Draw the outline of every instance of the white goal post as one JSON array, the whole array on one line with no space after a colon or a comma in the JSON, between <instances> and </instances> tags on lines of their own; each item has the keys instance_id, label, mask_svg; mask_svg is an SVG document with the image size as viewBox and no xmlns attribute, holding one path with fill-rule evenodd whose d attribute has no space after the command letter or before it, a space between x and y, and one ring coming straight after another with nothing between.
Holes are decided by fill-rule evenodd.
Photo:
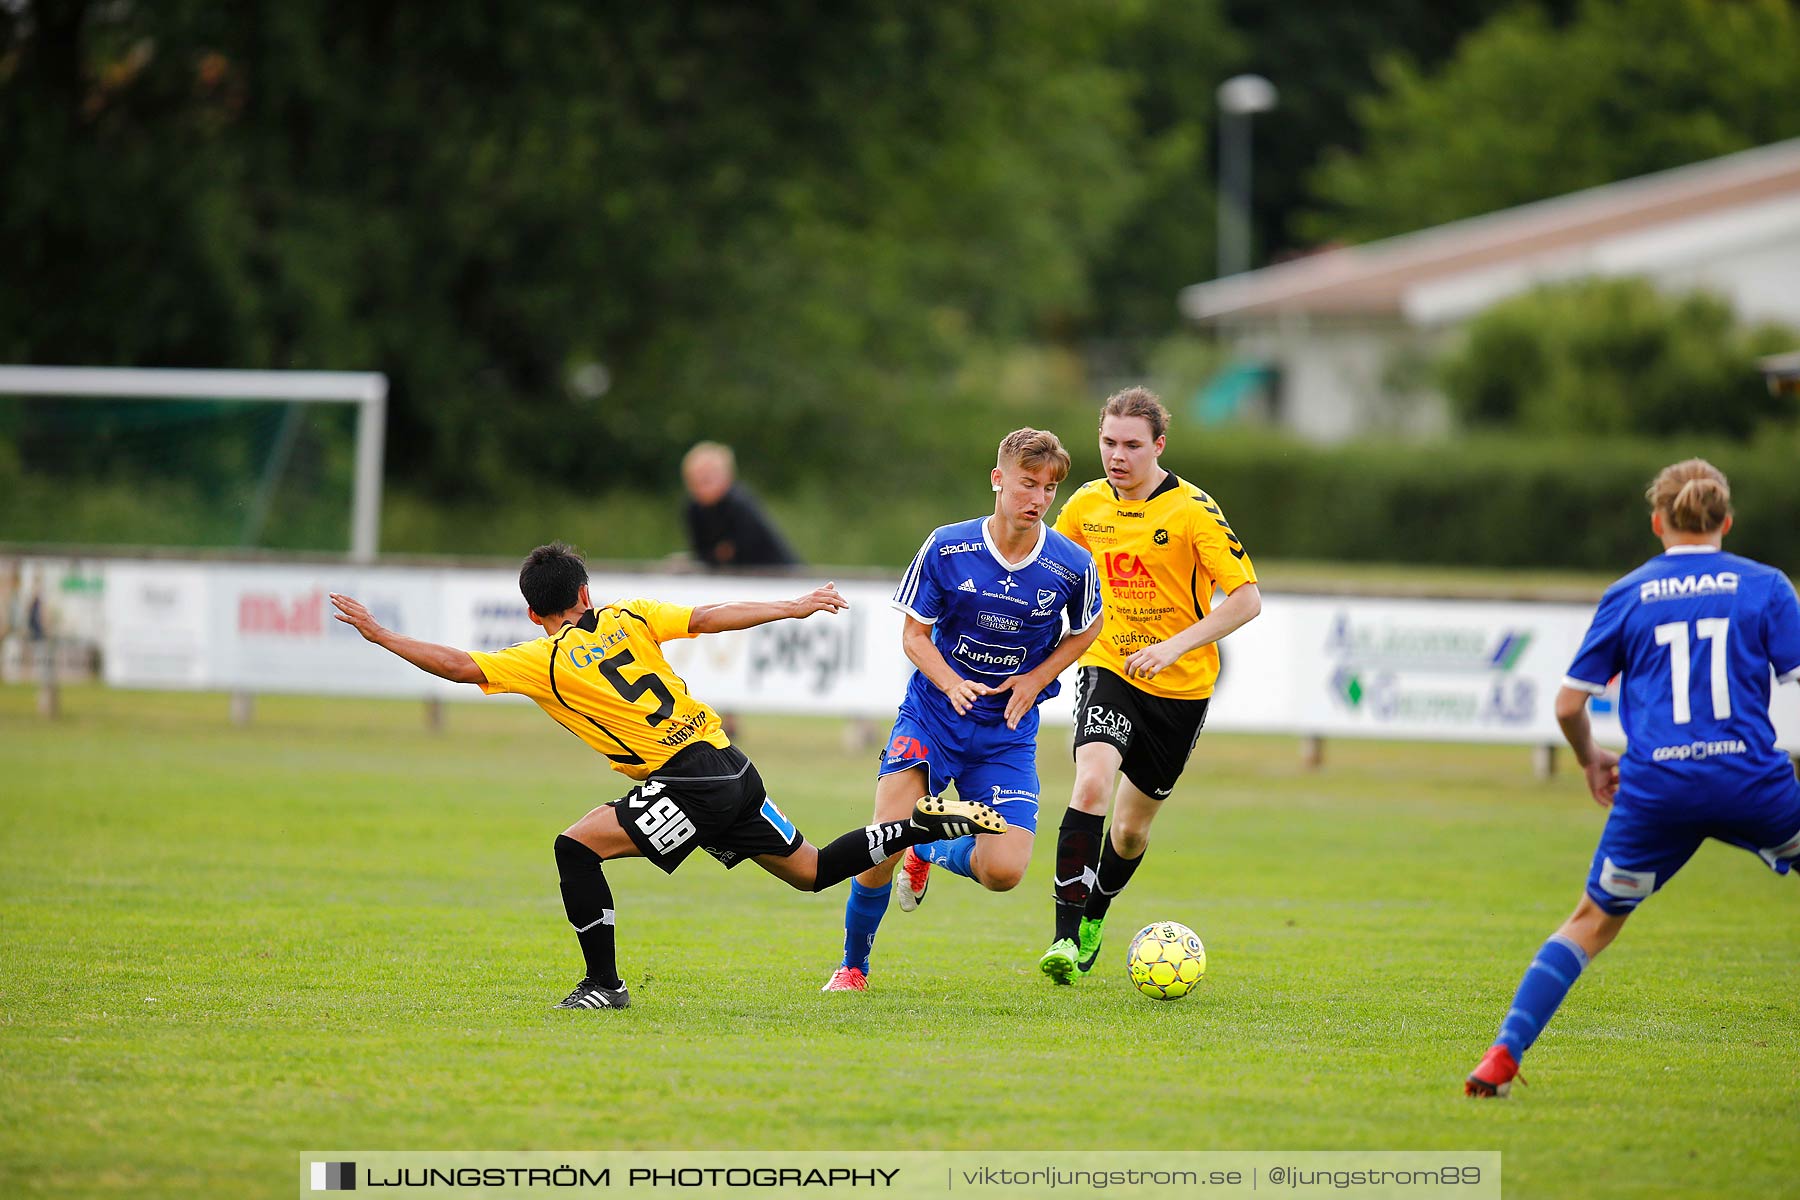
<instances>
[{"instance_id":1,"label":"white goal post","mask_svg":"<svg viewBox=\"0 0 1800 1200\"><path fill-rule=\"evenodd\" d=\"M367 372L0 366L0 395L82 397L133 400L221 400L296 403L351 403L358 407L350 554L353 561L372 561L378 548L388 379L384 374Z\"/></svg>"}]
</instances>

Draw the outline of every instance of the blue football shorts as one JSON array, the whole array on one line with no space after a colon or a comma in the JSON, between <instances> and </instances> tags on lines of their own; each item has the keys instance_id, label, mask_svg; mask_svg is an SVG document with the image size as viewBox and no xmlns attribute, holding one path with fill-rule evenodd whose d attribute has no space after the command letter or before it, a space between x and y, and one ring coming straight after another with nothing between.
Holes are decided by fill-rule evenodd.
<instances>
[{"instance_id":1,"label":"blue football shorts","mask_svg":"<svg viewBox=\"0 0 1800 1200\"><path fill-rule=\"evenodd\" d=\"M1668 882L1688 861L1706 838L1712 838L1755 853L1773 870L1786 875L1800 856L1800 785L1791 774L1741 791L1737 784L1717 792L1686 789L1677 796L1652 794L1621 784L1594 855L1586 887L1587 893L1603 910L1616 916L1629 913Z\"/></svg>"},{"instance_id":2,"label":"blue football shorts","mask_svg":"<svg viewBox=\"0 0 1800 1200\"><path fill-rule=\"evenodd\" d=\"M1002 722L986 726L957 715L946 700L939 706L918 703L910 693L901 706L881 756L878 777L922 766L927 773L927 790L935 796L953 783L959 798L991 804L1012 826L1036 832L1040 792L1037 758L1038 711L1034 707L1013 731Z\"/></svg>"}]
</instances>

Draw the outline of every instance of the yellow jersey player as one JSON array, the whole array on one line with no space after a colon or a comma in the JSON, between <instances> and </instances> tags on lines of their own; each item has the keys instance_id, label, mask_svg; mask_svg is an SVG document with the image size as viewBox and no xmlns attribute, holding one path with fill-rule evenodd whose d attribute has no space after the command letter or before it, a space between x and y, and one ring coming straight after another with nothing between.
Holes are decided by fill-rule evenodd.
<instances>
[{"instance_id":1,"label":"yellow jersey player","mask_svg":"<svg viewBox=\"0 0 1800 1200\"><path fill-rule=\"evenodd\" d=\"M1203 727L1219 667L1218 641L1259 614L1261 605L1253 564L1217 503L1204 491L1160 467L1169 415L1154 393L1136 386L1110 396L1101 412L1099 447L1106 476L1080 487L1063 507L1054 528L1090 550L1099 569L1105 610L1101 634L1078 660L1079 680L1075 702L1075 785L1058 837L1054 882L1055 941L1039 962L1041 971L1058 984L1069 984L1092 969L1100 949L1105 914L1142 860L1152 822L1180 775ZM1110 798L1113 810L1110 832L1103 827ZM1214 606L1215 589L1226 597Z\"/></svg>"},{"instance_id":2,"label":"yellow jersey player","mask_svg":"<svg viewBox=\"0 0 1800 1200\"><path fill-rule=\"evenodd\" d=\"M920 842L1005 831L1005 821L988 805L926 796L917 801L910 818L871 824L815 849L768 796L756 768L723 732L717 712L690 694L661 653L662 642L843 610L848 603L830 582L794 600L716 604L691 608L646 598L596 607L591 600L584 561L570 546L554 543L536 548L520 568L519 584L532 622L544 628L544 636L494 653L472 652L415 639L380 626L364 605L347 595L331 594L337 619L354 627L366 639L440 678L527 697L636 783L620 800L592 809L555 838L554 849L565 910L585 957L586 975L557 1008L626 1008L629 993L616 968L614 902L602 865L605 860L643 856L669 874L698 846L729 869L748 859L798 890L823 891Z\"/></svg>"}]
</instances>

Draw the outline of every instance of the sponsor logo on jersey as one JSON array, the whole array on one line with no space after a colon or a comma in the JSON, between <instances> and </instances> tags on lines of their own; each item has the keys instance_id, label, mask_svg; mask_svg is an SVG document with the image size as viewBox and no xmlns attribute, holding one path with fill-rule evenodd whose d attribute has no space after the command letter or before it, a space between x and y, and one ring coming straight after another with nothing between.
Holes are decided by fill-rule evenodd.
<instances>
[{"instance_id":1,"label":"sponsor logo on jersey","mask_svg":"<svg viewBox=\"0 0 1800 1200\"><path fill-rule=\"evenodd\" d=\"M984 543L979 541L967 541L962 543L947 544L939 547L938 552L940 556L948 556L963 553L982 551L985 547Z\"/></svg>"},{"instance_id":2,"label":"sponsor logo on jersey","mask_svg":"<svg viewBox=\"0 0 1800 1200\"><path fill-rule=\"evenodd\" d=\"M596 644L570 646L567 652L569 660L573 666L579 669L599 662L609 648L628 638L628 631L622 628L610 632Z\"/></svg>"},{"instance_id":3,"label":"sponsor logo on jersey","mask_svg":"<svg viewBox=\"0 0 1800 1200\"><path fill-rule=\"evenodd\" d=\"M1153 600L1157 596L1155 581L1139 556L1126 551L1110 551L1102 555L1102 567L1106 575L1108 585L1118 600Z\"/></svg>"},{"instance_id":4,"label":"sponsor logo on jersey","mask_svg":"<svg viewBox=\"0 0 1800 1200\"><path fill-rule=\"evenodd\" d=\"M1097 534L1104 533L1109 534L1115 532L1116 528L1113 524L1102 524L1095 522L1082 521L1081 527L1083 532Z\"/></svg>"},{"instance_id":5,"label":"sponsor logo on jersey","mask_svg":"<svg viewBox=\"0 0 1800 1200\"><path fill-rule=\"evenodd\" d=\"M1079 581L1081 577L1079 573L1054 560L1046 558L1040 558L1039 564L1052 573L1067 582L1074 583Z\"/></svg>"},{"instance_id":6,"label":"sponsor logo on jersey","mask_svg":"<svg viewBox=\"0 0 1800 1200\"><path fill-rule=\"evenodd\" d=\"M1725 740L1697 741L1689 743L1656 747L1651 753L1654 762L1677 761L1702 761L1710 758L1748 753L1747 743L1739 739L1723 739Z\"/></svg>"},{"instance_id":7,"label":"sponsor logo on jersey","mask_svg":"<svg viewBox=\"0 0 1800 1200\"><path fill-rule=\"evenodd\" d=\"M1138 555L1125 551L1114 551L1103 555L1104 568L1110 580L1133 580L1147 575L1148 571Z\"/></svg>"},{"instance_id":8,"label":"sponsor logo on jersey","mask_svg":"<svg viewBox=\"0 0 1800 1200\"><path fill-rule=\"evenodd\" d=\"M994 675L1008 675L1016 673L1022 666L1026 653L1025 647L990 644L973 638L965 634L959 640L952 653L954 657L980 673Z\"/></svg>"},{"instance_id":9,"label":"sponsor logo on jersey","mask_svg":"<svg viewBox=\"0 0 1800 1200\"><path fill-rule=\"evenodd\" d=\"M1724 571L1713 574L1705 574L1647 580L1640 584L1639 602L1644 603L1709 595L1728 594L1737 592L1740 577L1737 572Z\"/></svg>"},{"instance_id":10,"label":"sponsor logo on jersey","mask_svg":"<svg viewBox=\"0 0 1800 1200\"><path fill-rule=\"evenodd\" d=\"M995 585L1000 588L1004 594L1010 596L1013 589L1019 585L1010 573Z\"/></svg>"},{"instance_id":11,"label":"sponsor logo on jersey","mask_svg":"<svg viewBox=\"0 0 1800 1200\"><path fill-rule=\"evenodd\" d=\"M983 611L977 614L977 622L982 628L997 632L1008 633L1015 632L1022 626L1022 619L1012 615Z\"/></svg>"},{"instance_id":12,"label":"sponsor logo on jersey","mask_svg":"<svg viewBox=\"0 0 1800 1200\"><path fill-rule=\"evenodd\" d=\"M963 592L973 593L977 590L971 579L965 579L957 588L958 591Z\"/></svg>"},{"instance_id":13,"label":"sponsor logo on jersey","mask_svg":"<svg viewBox=\"0 0 1800 1200\"><path fill-rule=\"evenodd\" d=\"M706 721L706 714L704 709L693 713L667 734L657 739L658 744L671 748L682 745L701 733Z\"/></svg>"},{"instance_id":14,"label":"sponsor logo on jersey","mask_svg":"<svg viewBox=\"0 0 1800 1200\"><path fill-rule=\"evenodd\" d=\"M1141 519L1146 515L1145 510L1138 510L1134 511L1120 508L1116 510L1116 517L1123 518Z\"/></svg>"}]
</instances>

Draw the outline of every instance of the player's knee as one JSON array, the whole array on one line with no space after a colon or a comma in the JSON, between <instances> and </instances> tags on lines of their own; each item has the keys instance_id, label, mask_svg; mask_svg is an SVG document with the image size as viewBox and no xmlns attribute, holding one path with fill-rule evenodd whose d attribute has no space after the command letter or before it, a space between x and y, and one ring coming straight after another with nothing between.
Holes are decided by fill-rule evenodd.
<instances>
[{"instance_id":1,"label":"player's knee","mask_svg":"<svg viewBox=\"0 0 1800 1200\"><path fill-rule=\"evenodd\" d=\"M1071 798L1071 806L1080 811L1091 813L1104 814L1107 807L1108 778L1104 776L1078 776L1073 787Z\"/></svg>"},{"instance_id":2,"label":"player's knee","mask_svg":"<svg viewBox=\"0 0 1800 1200\"><path fill-rule=\"evenodd\" d=\"M598 869L601 862L599 855L594 850L565 833L557 835L553 843L553 850L560 877L567 878L581 871Z\"/></svg>"},{"instance_id":3,"label":"player's knee","mask_svg":"<svg viewBox=\"0 0 1800 1200\"><path fill-rule=\"evenodd\" d=\"M1023 864L1006 864L995 867L986 867L982 872L980 881L987 890L997 892L1010 891L1017 887L1023 879L1025 868Z\"/></svg>"},{"instance_id":4,"label":"player's knee","mask_svg":"<svg viewBox=\"0 0 1800 1200\"><path fill-rule=\"evenodd\" d=\"M1115 848L1121 857L1128 859L1140 858L1147 849L1149 826L1122 826L1115 822L1110 835Z\"/></svg>"}]
</instances>

